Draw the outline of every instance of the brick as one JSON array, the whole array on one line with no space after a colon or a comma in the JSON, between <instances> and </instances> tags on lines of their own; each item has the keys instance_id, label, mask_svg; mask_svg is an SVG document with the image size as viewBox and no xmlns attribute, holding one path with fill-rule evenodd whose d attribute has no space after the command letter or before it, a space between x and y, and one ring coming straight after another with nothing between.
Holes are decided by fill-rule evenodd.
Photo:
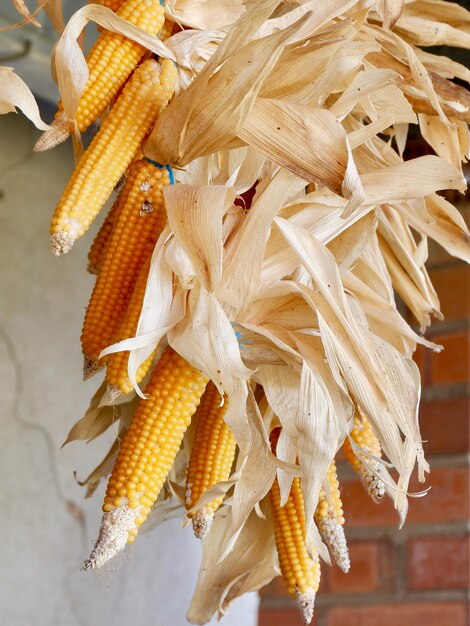
<instances>
[{"instance_id":1,"label":"brick","mask_svg":"<svg viewBox=\"0 0 470 626\"><path fill-rule=\"evenodd\" d=\"M412 539L408 544L408 587L413 590L436 589L467 589L469 581L469 550L470 544L468 536L443 536L439 537L429 537Z\"/></svg>"},{"instance_id":2,"label":"brick","mask_svg":"<svg viewBox=\"0 0 470 626\"><path fill-rule=\"evenodd\" d=\"M470 316L470 266L463 263L457 263L445 267L433 269L430 273L430 278L438 294L441 305L441 310L445 318L445 322L465 319Z\"/></svg>"},{"instance_id":3,"label":"brick","mask_svg":"<svg viewBox=\"0 0 470 626\"><path fill-rule=\"evenodd\" d=\"M430 370L431 380L433 384L447 384L467 382L469 378L470 368L470 332L466 330L460 332L438 335L432 337L434 342L443 346L445 350L440 353L432 353L430 359Z\"/></svg>"},{"instance_id":4,"label":"brick","mask_svg":"<svg viewBox=\"0 0 470 626\"><path fill-rule=\"evenodd\" d=\"M376 591L379 587L380 583L379 560L379 546L377 542L349 542L348 544L351 562L351 569L346 575L337 567L333 566L329 572L330 590L334 593L353 593L355 592L364 593Z\"/></svg>"},{"instance_id":5,"label":"brick","mask_svg":"<svg viewBox=\"0 0 470 626\"><path fill-rule=\"evenodd\" d=\"M258 626L304 626L299 611L295 608L290 609L284 608L264 608L262 604L259 611L259 617ZM311 624L314 626L317 624L316 616L315 614ZM315 613L319 613L317 609Z\"/></svg>"},{"instance_id":6,"label":"brick","mask_svg":"<svg viewBox=\"0 0 470 626\"><path fill-rule=\"evenodd\" d=\"M430 354L430 350L421 345L418 344L415 351L413 355L413 359L418 366L421 376L422 385L428 384L429 380L429 370Z\"/></svg>"},{"instance_id":7,"label":"brick","mask_svg":"<svg viewBox=\"0 0 470 626\"><path fill-rule=\"evenodd\" d=\"M470 438L470 426L468 417L470 413L470 398L463 397L454 399L422 403L420 407L420 426L426 455L439 454L464 453L468 451Z\"/></svg>"},{"instance_id":8,"label":"brick","mask_svg":"<svg viewBox=\"0 0 470 626\"><path fill-rule=\"evenodd\" d=\"M431 487L430 491L423 497L409 499L409 509L406 523L434 523L459 521L468 519L468 467L454 468L450 467L433 469L423 485L414 480L411 481L410 492L420 491L427 487ZM392 501L387 497L379 504L374 503L367 494L359 480L351 480L342 482L342 495L347 527L357 527L386 526L398 524L398 514L394 511Z\"/></svg>"},{"instance_id":9,"label":"brick","mask_svg":"<svg viewBox=\"0 0 470 626\"><path fill-rule=\"evenodd\" d=\"M416 603L384 604L358 608L348 607L334 608L329 611L328 626L464 626L468 626L468 608L465 602L433 602L425 603ZM267 622L265 626L272 626Z\"/></svg>"}]
</instances>

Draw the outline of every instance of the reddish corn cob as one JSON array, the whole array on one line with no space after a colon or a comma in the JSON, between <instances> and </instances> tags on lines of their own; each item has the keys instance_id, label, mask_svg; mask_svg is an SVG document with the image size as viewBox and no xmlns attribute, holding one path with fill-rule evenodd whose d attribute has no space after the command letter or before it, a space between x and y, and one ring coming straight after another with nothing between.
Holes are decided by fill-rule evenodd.
<instances>
[{"instance_id":1,"label":"reddish corn cob","mask_svg":"<svg viewBox=\"0 0 470 626\"><path fill-rule=\"evenodd\" d=\"M199 407L195 416L196 424L193 447L187 469L186 480L186 510L192 509L205 491L221 481L229 479L235 456L236 444L232 433L224 421L224 416L228 407L227 398L221 407L221 395L213 383L209 382ZM215 512L223 501L223 497L218 497L191 514L195 535L202 539L208 532Z\"/></svg>"},{"instance_id":2,"label":"reddish corn cob","mask_svg":"<svg viewBox=\"0 0 470 626\"><path fill-rule=\"evenodd\" d=\"M133 71L146 53L146 48L119 34L103 30L87 56L89 76L75 114L75 121L80 132L85 130L102 115L105 110L113 101ZM154 35L159 34L164 24L164 9L159 0L127 0L120 2L113 0L105 0L102 4L114 9L120 17ZM45 132L35 146L36 151L46 150L66 139L73 130L63 111L62 103L60 101L52 131Z\"/></svg>"},{"instance_id":3,"label":"reddish corn cob","mask_svg":"<svg viewBox=\"0 0 470 626\"><path fill-rule=\"evenodd\" d=\"M314 516L318 527L337 564L344 572L348 572L350 568L350 562L346 539L343 527L345 522L343 512L335 461L330 464L326 477L329 484L329 491L328 498L323 488L321 491L316 511Z\"/></svg>"},{"instance_id":4,"label":"reddish corn cob","mask_svg":"<svg viewBox=\"0 0 470 626\"><path fill-rule=\"evenodd\" d=\"M383 498L385 494L385 486L379 474L380 468L380 464L374 459L361 454L357 456L351 445L350 441L347 437L343 444L343 451L348 461L356 472L360 475L365 488L375 502L380 502ZM354 426L350 433L351 439L362 448L365 452L378 458L381 458L381 448L380 443L373 431L370 422L362 415L356 414L354 418Z\"/></svg>"},{"instance_id":5,"label":"reddish corn cob","mask_svg":"<svg viewBox=\"0 0 470 626\"><path fill-rule=\"evenodd\" d=\"M86 311L82 334L82 347L88 369L95 369L101 351L110 344L123 338L128 331L133 332L137 323L143 296L141 279L138 286L139 290L125 320L123 320L131 300L135 282L142 267L148 268L154 246L164 226L166 218L163 196L163 187L170 182L168 171L155 166L146 159L135 161L129 169L127 178L118 200L118 218L111 235L106 254ZM120 374L121 369L116 369L115 364L120 362L121 358L114 355L109 375ZM119 384L120 379L111 378L111 384ZM125 325L120 329L121 321ZM125 378L127 381L127 368Z\"/></svg>"},{"instance_id":6,"label":"reddish corn cob","mask_svg":"<svg viewBox=\"0 0 470 626\"><path fill-rule=\"evenodd\" d=\"M170 348L166 348L156 366L145 390L148 400L141 400L124 439L108 484L103 509L104 513L98 539L89 559L85 562L83 569L99 568L123 548L127 542L133 542L140 526L146 519L161 490L171 468L186 430L209 380Z\"/></svg>"},{"instance_id":7,"label":"reddish corn cob","mask_svg":"<svg viewBox=\"0 0 470 626\"><path fill-rule=\"evenodd\" d=\"M111 193L114 187L129 166L141 143L153 124L160 110L167 104L173 93L177 77L176 66L170 61L163 61L161 71L157 61L147 60L137 69L124 89L103 125L80 160L60 200L51 222L52 250L57 255L70 251L75 240L83 235Z\"/></svg>"}]
</instances>

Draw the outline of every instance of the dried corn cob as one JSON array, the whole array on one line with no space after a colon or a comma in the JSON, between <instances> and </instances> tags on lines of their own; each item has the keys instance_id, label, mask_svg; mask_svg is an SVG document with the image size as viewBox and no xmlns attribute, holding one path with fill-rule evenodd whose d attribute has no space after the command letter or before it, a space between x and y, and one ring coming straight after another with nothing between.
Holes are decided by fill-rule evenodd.
<instances>
[{"instance_id":1,"label":"dried corn cob","mask_svg":"<svg viewBox=\"0 0 470 626\"><path fill-rule=\"evenodd\" d=\"M139 286L139 291L130 311L122 329L118 330L128 307L139 271L143 266L148 267L154 246L164 226L166 218L163 196L163 187L171 182L168 169L160 169L146 159L141 159L133 163L129 169L127 179L118 200L118 218L113 230L106 254L86 311L81 340L88 371L95 369L101 351L110 344L122 338L129 328L131 333L135 330L133 323L138 317L143 297L141 280ZM110 372L116 371L112 365Z\"/></svg>"},{"instance_id":2,"label":"dried corn cob","mask_svg":"<svg viewBox=\"0 0 470 626\"><path fill-rule=\"evenodd\" d=\"M203 493L217 483L229 478L234 460L236 448L235 440L231 431L224 421L224 416L228 407L227 398L222 406L220 394L213 383L209 382L195 416L196 426L193 447L187 469L186 480L186 510L192 509ZM223 497L218 497L191 514L195 535L201 539L205 536L209 529L215 512L222 503Z\"/></svg>"},{"instance_id":3,"label":"dried corn cob","mask_svg":"<svg viewBox=\"0 0 470 626\"><path fill-rule=\"evenodd\" d=\"M90 274L98 274L103 264L110 240L112 231L118 217L120 205L119 199L116 199L109 211L94 240L88 254L88 265L87 269Z\"/></svg>"},{"instance_id":4,"label":"dried corn cob","mask_svg":"<svg viewBox=\"0 0 470 626\"><path fill-rule=\"evenodd\" d=\"M313 616L315 596L319 586L320 578L320 567L319 558L316 553L312 559L308 554L305 541L306 528L305 524L304 501L299 478L294 478L292 484L290 495L284 507L280 507L280 491L277 478L270 491L270 500L273 517L275 539L278 552L281 571L284 582L290 595L297 601L304 623L309 625Z\"/></svg>"},{"instance_id":5,"label":"dried corn cob","mask_svg":"<svg viewBox=\"0 0 470 626\"><path fill-rule=\"evenodd\" d=\"M116 343L125 339L135 336L145 294L150 264L150 257L142 264L133 289L129 304L116 333L113 338L112 343ZM108 398L113 401L120 395L130 393L133 388L128 375L128 367L129 351L123 351L111 354L106 357L106 380L109 386L108 391ZM139 367L136 374L136 382L139 383L143 380L151 365L154 356L153 352Z\"/></svg>"},{"instance_id":6,"label":"dried corn cob","mask_svg":"<svg viewBox=\"0 0 470 626\"><path fill-rule=\"evenodd\" d=\"M112 102L147 51L144 47L120 34L105 30L100 35L87 56L89 76L75 114L75 121L80 132L84 131L103 114L105 110ZM164 9L160 0L128 0L121 2L114 0L104 0L101 4L108 6L117 12L120 17L154 35L159 34L164 24ZM36 151L46 150L66 139L73 130L63 111L62 103L60 101L52 131L45 132L35 146Z\"/></svg>"},{"instance_id":7,"label":"dried corn cob","mask_svg":"<svg viewBox=\"0 0 470 626\"><path fill-rule=\"evenodd\" d=\"M84 564L83 569L99 568L125 546L126 542L133 542L140 526L144 522L157 498L172 466L186 430L203 394L208 379L170 348L166 348L156 366L145 390L148 400L141 400L127 433L122 442L122 446L108 483L103 509L104 513L98 539L89 558Z\"/></svg>"},{"instance_id":8,"label":"dried corn cob","mask_svg":"<svg viewBox=\"0 0 470 626\"><path fill-rule=\"evenodd\" d=\"M135 72L123 91L102 127L80 160L59 202L51 222L52 250L58 255L69 251L76 239L83 235L103 205L132 160L143 139L153 124L160 110L167 104L173 93L177 77L176 66L170 61L163 61L161 71L157 61L147 59Z\"/></svg>"},{"instance_id":9,"label":"dried corn cob","mask_svg":"<svg viewBox=\"0 0 470 626\"><path fill-rule=\"evenodd\" d=\"M380 468L380 464L375 460L366 455L369 454L379 458L381 455L381 448L380 443L373 431L370 423L364 415L359 416L356 412L354 419L354 425L350 433L350 438L365 451L366 454L357 456L348 437L343 444L343 451L348 461L356 472L360 475L365 488L375 502L380 502L383 498L385 494L385 486L379 474Z\"/></svg>"},{"instance_id":10,"label":"dried corn cob","mask_svg":"<svg viewBox=\"0 0 470 626\"><path fill-rule=\"evenodd\" d=\"M327 496L324 489L321 490L317 508L315 512L315 520L325 542L331 551L336 562L342 571L348 572L350 568L350 561L345 534L343 527L345 523L340 495L335 460L329 466L326 477L329 485L329 492Z\"/></svg>"}]
</instances>

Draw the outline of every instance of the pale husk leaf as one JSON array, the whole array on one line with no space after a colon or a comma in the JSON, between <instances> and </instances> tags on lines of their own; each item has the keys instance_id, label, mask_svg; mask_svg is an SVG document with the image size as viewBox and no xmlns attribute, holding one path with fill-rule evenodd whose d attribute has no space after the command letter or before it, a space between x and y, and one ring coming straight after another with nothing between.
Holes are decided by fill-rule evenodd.
<instances>
[{"instance_id":1,"label":"pale husk leaf","mask_svg":"<svg viewBox=\"0 0 470 626\"><path fill-rule=\"evenodd\" d=\"M27 117L41 130L47 130L51 127L43 122L40 116L39 109L35 99L31 91L21 78L14 72L13 68L0 66L0 114L5 114L16 111L15 107L18 107L23 113Z\"/></svg>"},{"instance_id":2,"label":"pale husk leaf","mask_svg":"<svg viewBox=\"0 0 470 626\"><path fill-rule=\"evenodd\" d=\"M252 511L238 538L236 545L237 549L231 553L221 562L218 558L222 548L226 543L231 533L232 521L229 507L222 507L216 515L210 531L203 543L203 556L199 575L192 601L186 618L193 624L206 624L217 611L220 618L234 599L249 591L257 590L272 580L278 573L277 556L270 512L267 500L261 504L263 517Z\"/></svg>"}]
</instances>

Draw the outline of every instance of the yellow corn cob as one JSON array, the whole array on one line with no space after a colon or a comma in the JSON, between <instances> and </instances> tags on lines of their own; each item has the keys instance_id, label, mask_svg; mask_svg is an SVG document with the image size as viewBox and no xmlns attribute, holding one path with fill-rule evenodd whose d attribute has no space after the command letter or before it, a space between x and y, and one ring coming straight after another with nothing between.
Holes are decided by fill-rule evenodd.
<instances>
[{"instance_id":1,"label":"yellow corn cob","mask_svg":"<svg viewBox=\"0 0 470 626\"><path fill-rule=\"evenodd\" d=\"M82 156L60 200L51 222L52 250L56 255L70 251L75 240L84 234L132 160L141 143L153 124L159 112L168 102L172 95L178 74L172 61L163 61L161 71L157 61L147 59L133 74L100 130Z\"/></svg>"},{"instance_id":2,"label":"yellow corn cob","mask_svg":"<svg viewBox=\"0 0 470 626\"><path fill-rule=\"evenodd\" d=\"M107 249L110 241L113 228L118 216L120 206L121 206L118 199L116 199L109 211L94 240L88 254L88 272L92 274L98 274L103 264Z\"/></svg>"},{"instance_id":3,"label":"yellow corn cob","mask_svg":"<svg viewBox=\"0 0 470 626\"><path fill-rule=\"evenodd\" d=\"M87 55L89 76L75 114L75 120L79 131L83 132L102 115L107 106L111 104L132 72L146 53L146 48L122 35L104 29ZM128 0L124 2L116 0L105 0L99 3L113 9L120 17L154 35L159 34L164 24L164 8L159 0ZM52 131L46 132L35 146L36 151L45 150L64 140L73 129L73 125L69 125L60 101ZM54 135L53 141L47 141ZM62 134L55 132L60 130Z\"/></svg>"},{"instance_id":4,"label":"yellow corn cob","mask_svg":"<svg viewBox=\"0 0 470 626\"><path fill-rule=\"evenodd\" d=\"M321 491L316 511L314 516L319 530L326 544L329 548L337 564L344 572L348 572L350 568L350 561L345 534L343 527L345 522L344 518L335 461L333 461L329 466L326 477L329 487L327 494L323 488Z\"/></svg>"},{"instance_id":5,"label":"yellow corn cob","mask_svg":"<svg viewBox=\"0 0 470 626\"><path fill-rule=\"evenodd\" d=\"M315 596L319 586L320 578L320 567L319 558L316 553L312 559L308 554L305 541L306 528L305 524L304 501L299 478L294 478L292 484L290 495L284 507L280 507L280 489L276 478L270 492L270 500L272 512L275 538L283 580L289 593L298 603L304 623L310 623L313 615Z\"/></svg>"},{"instance_id":6,"label":"yellow corn cob","mask_svg":"<svg viewBox=\"0 0 470 626\"><path fill-rule=\"evenodd\" d=\"M141 400L124 439L107 487L103 508L104 513L98 539L89 558L84 564L83 569L99 568L125 546L126 542L133 542L140 526L144 522L157 498L172 466L186 430L203 394L208 379L169 347L163 353L153 372L146 388L147 400Z\"/></svg>"},{"instance_id":7,"label":"yellow corn cob","mask_svg":"<svg viewBox=\"0 0 470 626\"><path fill-rule=\"evenodd\" d=\"M186 480L186 510L193 508L205 491L219 482L229 478L234 460L236 448L235 438L223 419L228 407L227 398L222 407L220 394L213 383L209 382L196 414L196 426L193 447L187 469ZM201 539L205 536L209 529L215 512L222 503L223 497L217 497L191 514L195 535Z\"/></svg>"},{"instance_id":8,"label":"yellow corn cob","mask_svg":"<svg viewBox=\"0 0 470 626\"><path fill-rule=\"evenodd\" d=\"M81 340L87 371L91 374L96 367L99 355L104 348L123 337L122 333L127 332L127 328L123 328L120 335L118 329L128 307L140 268L145 265L147 269L156 242L164 226L166 218L163 196L163 187L170 182L168 170L157 167L144 158L133 163L129 169L127 178L118 200L118 218L111 235L106 254L86 311ZM134 302L133 306L139 307L139 303Z\"/></svg>"},{"instance_id":9,"label":"yellow corn cob","mask_svg":"<svg viewBox=\"0 0 470 626\"><path fill-rule=\"evenodd\" d=\"M349 438L345 438L342 449L347 459L353 468L360 476L366 490L375 502L380 502L383 498L385 494L385 486L380 476L381 465L377 461L367 456L367 454L357 456L351 445ZM354 426L350 433L350 438L367 453L378 458L381 458L381 448L380 443L373 431L370 423L365 416L356 413L354 420Z\"/></svg>"}]
</instances>

